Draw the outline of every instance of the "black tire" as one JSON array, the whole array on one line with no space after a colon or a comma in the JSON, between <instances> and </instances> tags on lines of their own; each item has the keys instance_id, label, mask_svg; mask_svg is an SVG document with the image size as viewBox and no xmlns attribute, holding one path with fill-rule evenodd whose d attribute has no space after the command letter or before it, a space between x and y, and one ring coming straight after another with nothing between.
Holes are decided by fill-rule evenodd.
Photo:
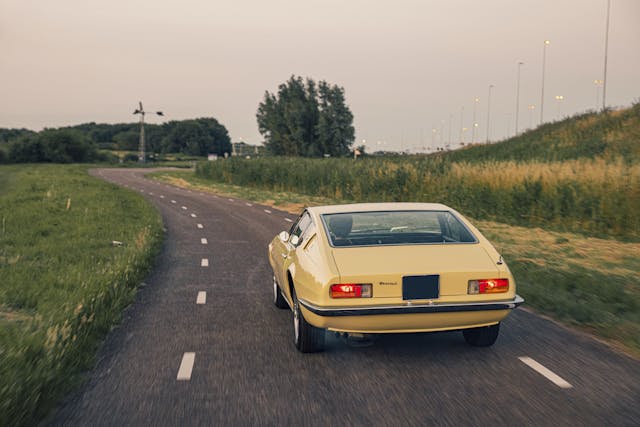
<instances>
[{"instance_id":1,"label":"black tire","mask_svg":"<svg viewBox=\"0 0 640 427\"><path fill-rule=\"evenodd\" d=\"M295 293L292 289L293 309L294 335L294 342L297 349L303 353L310 353L321 352L324 350L325 336L325 330L313 326L306 321L300 309L300 304Z\"/></svg>"},{"instance_id":2,"label":"black tire","mask_svg":"<svg viewBox=\"0 0 640 427\"><path fill-rule=\"evenodd\" d=\"M276 307L282 309L290 307L282 294L274 275L273 280L273 300L274 304Z\"/></svg>"},{"instance_id":3,"label":"black tire","mask_svg":"<svg viewBox=\"0 0 640 427\"><path fill-rule=\"evenodd\" d=\"M463 330L463 335L466 342L470 345L480 347L487 347L493 345L496 341L499 335L500 323L499 324L483 327Z\"/></svg>"}]
</instances>

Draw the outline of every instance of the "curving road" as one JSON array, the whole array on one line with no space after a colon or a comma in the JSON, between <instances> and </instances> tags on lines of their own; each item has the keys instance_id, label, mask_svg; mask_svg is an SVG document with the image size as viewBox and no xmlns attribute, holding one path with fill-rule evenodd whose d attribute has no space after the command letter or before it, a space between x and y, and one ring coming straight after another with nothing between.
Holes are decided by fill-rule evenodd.
<instances>
[{"instance_id":1,"label":"curving road","mask_svg":"<svg viewBox=\"0 0 640 427\"><path fill-rule=\"evenodd\" d=\"M91 173L141 193L160 210L166 227L166 241L154 271L125 315L121 326L108 335L86 384L63 403L49 423L53 425L127 425L474 425L638 425L640 418L640 362L615 352L592 338L569 330L524 310L515 310L503 324L499 340L492 348L467 347L460 333L417 334L381 336L371 345L363 348L329 334L325 353L303 355L293 347L291 311L277 309L271 302L271 272L266 256L266 245L277 232L289 228L293 215L249 202L186 190L145 179L142 175L150 170L102 169Z\"/></svg>"}]
</instances>

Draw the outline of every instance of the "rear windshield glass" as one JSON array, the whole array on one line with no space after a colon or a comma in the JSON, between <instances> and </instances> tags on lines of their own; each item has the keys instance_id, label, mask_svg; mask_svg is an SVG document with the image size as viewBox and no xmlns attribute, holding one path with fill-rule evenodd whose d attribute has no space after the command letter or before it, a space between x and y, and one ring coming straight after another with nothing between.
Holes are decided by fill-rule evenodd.
<instances>
[{"instance_id":1,"label":"rear windshield glass","mask_svg":"<svg viewBox=\"0 0 640 427\"><path fill-rule=\"evenodd\" d=\"M419 244L476 243L475 237L458 218L448 211L385 211L383 212L365 212L330 214L323 214L322 217L332 245L336 247Z\"/></svg>"}]
</instances>

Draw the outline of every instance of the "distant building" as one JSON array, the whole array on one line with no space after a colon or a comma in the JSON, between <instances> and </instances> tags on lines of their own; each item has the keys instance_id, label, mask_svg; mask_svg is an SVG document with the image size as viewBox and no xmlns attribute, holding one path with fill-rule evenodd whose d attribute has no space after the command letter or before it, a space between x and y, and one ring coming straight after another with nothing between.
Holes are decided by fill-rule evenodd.
<instances>
[{"instance_id":1,"label":"distant building","mask_svg":"<svg viewBox=\"0 0 640 427\"><path fill-rule=\"evenodd\" d=\"M265 147L262 145L254 145L248 144L242 141L240 142L236 142L232 143L233 148L232 152L232 156L236 156L245 157L249 156L253 157L256 156L263 156L265 153Z\"/></svg>"}]
</instances>

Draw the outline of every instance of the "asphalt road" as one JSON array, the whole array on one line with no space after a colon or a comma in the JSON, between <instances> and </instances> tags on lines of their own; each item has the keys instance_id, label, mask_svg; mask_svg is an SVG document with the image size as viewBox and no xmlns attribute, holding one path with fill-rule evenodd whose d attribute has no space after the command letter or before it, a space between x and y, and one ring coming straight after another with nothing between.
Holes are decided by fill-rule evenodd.
<instances>
[{"instance_id":1,"label":"asphalt road","mask_svg":"<svg viewBox=\"0 0 640 427\"><path fill-rule=\"evenodd\" d=\"M165 244L155 269L124 316L123 323L109 334L86 384L63 403L50 421L51 425L112 426L169 425L519 425L561 426L592 425L638 426L640 422L640 362L620 354L588 336L571 331L524 310L516 310L503 323L497 344L489 348L473 348L465 344L460 332L430 334L384 335L365 348L329 334L325 353L301 354L294 348L291 311L278 309L271 303L271 273L266 254L268 243L276 233L289 227L294 216L269 207L173 187L143 178L143 171L130 169L94 170L95 175L143 194L162 214L167 231ZM546 373L547 377L528 365L526 361Z\"/></svg>"}]
</instances>

